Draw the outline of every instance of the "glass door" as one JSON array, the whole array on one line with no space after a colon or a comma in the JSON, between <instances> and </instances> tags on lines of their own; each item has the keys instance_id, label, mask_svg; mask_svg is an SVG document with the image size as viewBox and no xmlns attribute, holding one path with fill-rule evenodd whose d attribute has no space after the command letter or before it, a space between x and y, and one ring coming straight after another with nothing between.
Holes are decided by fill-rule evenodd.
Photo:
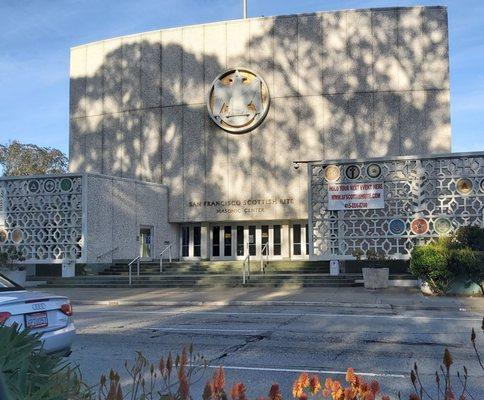
<instances>
[{"instance_id":1,"label":"glass door","mask_svg":"<svg viewBox=\"0 0 484 400\"><path fill-rule=\"evenodd\" d=\"M224 226L224 257L232 257L232 233L231 231L232 227L230 226Z\"/></svg>"},{"instance_id":2,"label":"glass door","mask_svg":"<svg viewBox=\"0 0 484 400\"><path fill-rule=\"evenodd\" d=\"M244 233L244 226L237 226L236 229L236 256L241 257L245 256L245 252Z\"/></svg>"},{"instance_id":3,"label":"glass door","mask_svg":"<svg viewBox=\"0 0 484 400\"><path fill-rule=\"evenodd\" d=\"M140 231L139 235L140 239L140 257L144 259L152 259L152 227L140 227Z\"/></svg>"}]
</instances>

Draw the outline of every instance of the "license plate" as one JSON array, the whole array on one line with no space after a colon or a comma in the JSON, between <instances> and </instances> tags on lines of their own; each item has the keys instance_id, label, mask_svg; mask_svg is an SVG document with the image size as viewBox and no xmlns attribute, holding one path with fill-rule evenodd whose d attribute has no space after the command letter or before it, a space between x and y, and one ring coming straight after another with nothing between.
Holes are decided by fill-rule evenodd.
<instances>
[{"instance_id":1,"label":"license plate","mask_svg":"<svg viewBox=\"0 0 484 400\"><path fill-rule=\"evenodd\" d=\"M36 313L26 314L25 317L26 323L26 327L30 329L34 329L46 327L48 326L48 321L47 312L38 312Z\"/></svg>"}]
</instances>

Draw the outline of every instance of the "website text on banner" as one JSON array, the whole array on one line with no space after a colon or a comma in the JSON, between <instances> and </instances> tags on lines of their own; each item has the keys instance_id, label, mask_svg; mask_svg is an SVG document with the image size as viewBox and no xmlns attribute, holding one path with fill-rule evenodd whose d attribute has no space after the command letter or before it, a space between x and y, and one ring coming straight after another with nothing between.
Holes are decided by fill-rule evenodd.
<instances>
[{"instance_id":1,"label":"website text on banner","mask_svg":"<svg viewBox=\"0 0 484 400\"><path fill-rule=\"evenodd\" d=\"M336 184L330 184L328 187L328 210L334 210L368 209L377 209L384 208L384 184L381 182L374 182L372 183Z\"/></svg>"}]
</instances>

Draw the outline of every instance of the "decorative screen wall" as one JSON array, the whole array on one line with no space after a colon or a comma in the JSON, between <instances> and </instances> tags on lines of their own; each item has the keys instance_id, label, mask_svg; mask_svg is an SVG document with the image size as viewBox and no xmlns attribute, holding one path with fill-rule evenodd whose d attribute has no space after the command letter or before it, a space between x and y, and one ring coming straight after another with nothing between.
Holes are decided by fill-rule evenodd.
<instances>
[{"instance_id":1,"label":"decorative screen wall","mask_svg":"<svg viewBox=\"0 0 484 400\"><path fill-rule=\"evenodd\" d=\"M452 232L461 225L476 224L483 227L484 197L484 153L470 153L424 158L410 157L327 163L310 163L309 168L311 186L310 205L313 241L313 256L322 259L339 258L343 259L353 258L352 253L359 248L364 251L370 249L382 252L394 258L408 258L414 245ZM343 184L383 183L384 208L328 210L329 189L335 190L339 187L349 188ZM354 184L352 188L363 187Z\"/></svg>"},{"instance_id":2,"label":"decorative screen wall","mask_svg":"<svg viewBox=\"0 0 484 400\"><path fill-rule=\"evenodd\" d=\"M82 176L63 175L57 176L14 178L0 179L0 249L15 245L24 255L27 261L31 260L37 262L55 262L65 259L77 259L81 258L82 226Z\"/></svg>"}]
</instances>

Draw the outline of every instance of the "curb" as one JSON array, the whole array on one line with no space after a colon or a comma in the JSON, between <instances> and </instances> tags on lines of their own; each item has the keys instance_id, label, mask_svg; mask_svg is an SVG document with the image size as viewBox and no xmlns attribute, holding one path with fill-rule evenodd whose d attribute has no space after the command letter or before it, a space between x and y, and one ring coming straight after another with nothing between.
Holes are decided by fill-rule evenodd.
<instances>
[{"instance_id":1,"label":"curb","mask_svg":"<svg viewBox=\"0 0 484 400\"><path fill-rule=\"evenodd\" d=\"M70 299L74 305L92 305L115 306L159 306L163 307L178 306L320 306L329 307L352 308L372 308L386 310L392 310L392 305L388 304L366 303L349 303L327 302L315 302L293 301L177 301L172 302L166 301L136 301L114 300L99 301L83 300Z\"/></svg>"},{"instance_id":2,"label":"curb","mask_svg":"<svg viewBox=\"0 0 484 400\"><path fill-rule=\"evenodd\" d=\"M484 307L464 306L438 306L410 304L406 305L383 303L350 303L328 302L281 301L140 301L118 300L92 301L94 300L79 300L71 299L71 304L76 305L119 306L127 306L140 307L147 306L170 307L197 306L294 306L315 307L338 308L369 309L376 309L396 312L399 311L444 311L467 312L480 312L484 313Z\"/></svg>"}]
</instances>

